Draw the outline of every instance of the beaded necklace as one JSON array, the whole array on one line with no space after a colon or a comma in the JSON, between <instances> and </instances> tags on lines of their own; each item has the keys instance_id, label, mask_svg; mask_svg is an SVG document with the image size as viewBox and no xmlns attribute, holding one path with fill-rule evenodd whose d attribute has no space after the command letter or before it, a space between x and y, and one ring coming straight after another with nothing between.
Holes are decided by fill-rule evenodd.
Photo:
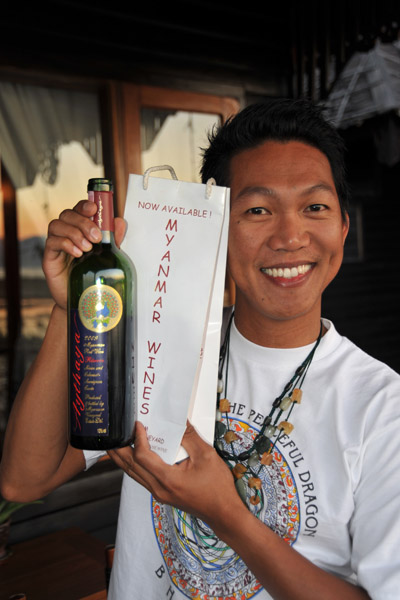
<instances>
[{"instance_id":1,"label":"beaded necklace","mask_svg":"<svg viewBox=\"0 0 400 600\"><path fill-rule=\"evenodd\" d=\"M229 356L230 334L234 313L232 311L220 353L219 362L215 438L214 445L217 452L229 466L235 479L235 485L240 497L247 506L247 501L260 513L264 505L264 497L260 475L262 470L272 465L274 448L282 435L289 435L295 427L289 420L295 404L300 404L302 396L302 387L304 380L322 336L323 329L322 322L317 340L307 356L284 387L280 395L274 400L269 414L265 417L260 430L246 450L237 454L235 450L235 443L239 438L237 434L229 428L229 421L230 403L227 397L229 366ZM288 411L286 418L280 421L281 415Z\"/></svg>"}]
</instances>

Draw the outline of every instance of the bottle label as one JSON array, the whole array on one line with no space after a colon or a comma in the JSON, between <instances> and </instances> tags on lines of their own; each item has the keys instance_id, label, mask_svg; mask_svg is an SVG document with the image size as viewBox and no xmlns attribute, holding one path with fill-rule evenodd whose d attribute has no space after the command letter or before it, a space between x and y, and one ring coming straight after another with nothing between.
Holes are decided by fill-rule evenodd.
<instances>
[{"instance_id":1,"label":"bottle label","mask_svg":"<svg viewBox=\"0 0 400 600\"><path fill-rule=\"evenodd\" d=\"M109 432L109 424L107 347L108 341L107 332L114 328L120 320L122 315L122 301L120 296L114 288L106 285L94 285L84 290L79 302L78 309L73 309L70 316L71 320L70 334L71 392L70 417L71 433L75 435L88 436L107 436Z\"/></svg>"},{"instance_id":2,"label":"bottle label","mask_svg":"<svg viewBox=\"0 0 400 600\"><path fill-rule=\"evenodd\" d=\"M99 285L93 285L85 289L80 298L78 307L80 319L85 327L91 331L96 332L102 332L109 331L115 327L121 319L123 306L121 297L115 289L106 285L101 284Z\"/></svg>"}]
</instances>

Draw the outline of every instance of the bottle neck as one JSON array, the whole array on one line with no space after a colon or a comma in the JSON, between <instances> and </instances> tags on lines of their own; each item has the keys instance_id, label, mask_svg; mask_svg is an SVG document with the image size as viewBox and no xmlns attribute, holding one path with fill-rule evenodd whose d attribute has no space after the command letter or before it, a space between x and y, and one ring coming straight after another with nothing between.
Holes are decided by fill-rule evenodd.
<instances>
[{"instance_id":1,"label":"bottle neck","mask_svg":"<svg viewBox=\"0 0 400 600\"><path fill-rule=\"evenodd\" d=\"M108 243L104 239L104 233L109 233L114 232L114 220L113 197L113 193L109 191L89 191L88 196L90 201L94 201L97 207L97 212L93 219L95 223L103 233L103 242Z\"/></svg>"}]
</instances>

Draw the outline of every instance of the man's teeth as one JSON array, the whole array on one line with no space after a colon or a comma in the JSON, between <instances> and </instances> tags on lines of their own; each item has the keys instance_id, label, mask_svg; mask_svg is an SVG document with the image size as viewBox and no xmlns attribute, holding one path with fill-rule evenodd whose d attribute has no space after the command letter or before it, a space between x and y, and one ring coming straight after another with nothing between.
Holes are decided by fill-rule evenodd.
<instances>
[{"instance_id":1,"label":"man's teeth","mask_svg":"<svg viewBox=\"0 0 400 600\"><path fill-rule=\"evenodd\" d=\"M290 279L306 273L311 269L311 264L306 264L304 265L298 265L297 267L285 268L265 268L261 269L263 272L272 277L278 277Z\"/></svg>"}]
</instances>

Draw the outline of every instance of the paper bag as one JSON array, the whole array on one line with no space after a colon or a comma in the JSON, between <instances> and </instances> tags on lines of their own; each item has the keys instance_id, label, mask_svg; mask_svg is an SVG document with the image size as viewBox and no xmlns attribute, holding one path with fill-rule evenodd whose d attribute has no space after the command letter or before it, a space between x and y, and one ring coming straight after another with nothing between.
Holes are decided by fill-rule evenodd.
<instances>
[{"instance_id":1,"label":"paper bag","mask_svg":"<svg viewBox=\"0 0 400 600\"><path fill-rule=\"evenodd\" d=\"M180 445L188 418L204 439L212 445L215 425L217 375L223 305L229 214L229 189L215 185L214 180L201 184L178 181L172 168L167 166L149 168L143 176L130 175L124 216L128 223L127 235L122 246L134 263L137 271L137 346L135 354L136 366L136 418L146 426L150 447L170 465L188 456ZM174 179L150 176L150 172L168 168Z\"/></svg>"}]
</instances>

